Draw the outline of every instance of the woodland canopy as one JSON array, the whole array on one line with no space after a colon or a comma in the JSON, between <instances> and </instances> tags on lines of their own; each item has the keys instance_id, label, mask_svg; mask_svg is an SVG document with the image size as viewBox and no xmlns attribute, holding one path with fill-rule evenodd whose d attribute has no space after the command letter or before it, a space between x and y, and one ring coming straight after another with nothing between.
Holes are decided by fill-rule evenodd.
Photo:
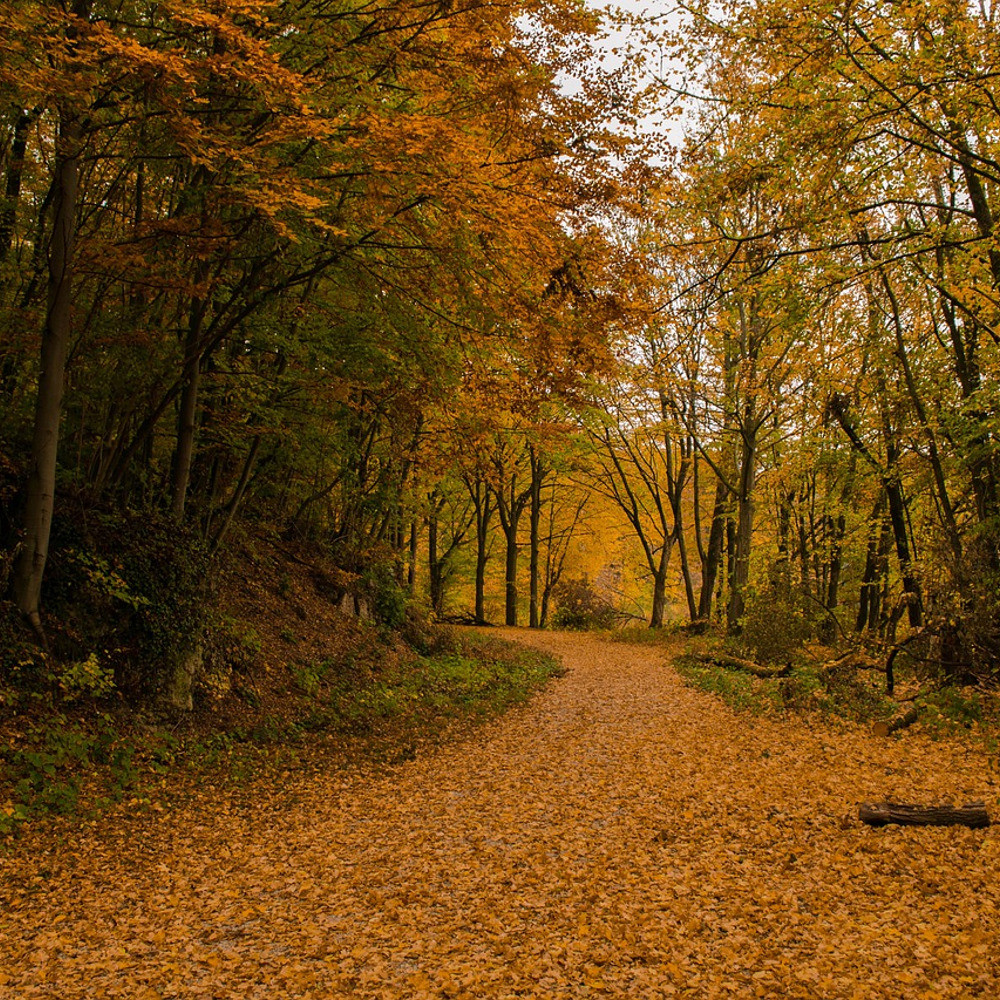
<instances>
[{"instance_id":1,"label":"woodland canopy","mask_svg":"<svg viewBox=\"0 0 1000 1000\"><path fill-rule=\"evenodd\" d=\"M0 4L0 380L0 584L8 593L0 642L6 685L54 660L102 663L122 690L152 694L210 627L213 569L256 539L322 563L332 600L396 627L416 602L435 615L544 625L717 623L766 658L808 639L900 651L953 680L996 681L1000 642L1000 389L998 32L992 10L956 2L740 2L687 5L685 16L624 18L617 60L602 58L602 16L571 0L328 0L142 3L78 0ZM667 123L683 107L684 139Z\"/></svg>"}]
</instances>

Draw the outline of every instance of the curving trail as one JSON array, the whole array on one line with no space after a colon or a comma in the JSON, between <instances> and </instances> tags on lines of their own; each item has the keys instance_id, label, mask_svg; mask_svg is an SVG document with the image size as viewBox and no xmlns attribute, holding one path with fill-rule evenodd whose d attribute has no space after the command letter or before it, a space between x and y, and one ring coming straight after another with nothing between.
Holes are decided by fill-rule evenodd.
<instances>
[{"instance_id":1,"label":"curving trail","mask_svg":"<svg viewBox=\"0 0 1000 1000\"><path fill-rule=\"evenodd\" d=\"M434 998L595 997L994 998L1000 995L1000 852L996 829L867 829L856 821L856 802L890 796L918 800L984 798L997 816L997 788L984 751L908 734L881 741L854 727L734 715L713 698L685 687L659 651L576 635L517 632L509 636L560 655L570 671L529 704L467 738L375 774L352 772L299 779L281 809L205 811L208 800L164 818L147 844L82 835L56 857L28 863L0 856L0 998L106 998Z\"/></svg>"}]
</instances>

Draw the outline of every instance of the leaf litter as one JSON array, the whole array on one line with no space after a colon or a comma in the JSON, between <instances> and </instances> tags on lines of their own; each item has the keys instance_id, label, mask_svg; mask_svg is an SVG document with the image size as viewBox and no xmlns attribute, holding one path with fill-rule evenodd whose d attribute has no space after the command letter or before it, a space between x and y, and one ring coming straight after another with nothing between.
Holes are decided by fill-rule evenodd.
<instances>
[{"instance_id":1,"label":"leaf litter","mask_svg":"<svg viewBox=\"0 0 1000 1000\"><path fill-rule=\"evenodd\" d=\"M936 742L915 731L887 741L849 724L735 715L715 698L685 686L660 650L610 643L584 635L515 632L508 635L560 656L569 672L527 705L457 741L424 750L399 765L290 774L247 807L212 789L173 811L120 826L79 831L26 855L22 850L0 858L0 998L323 998L544 998L623 997L963 998L1000 996L998 845L996 828L866 828L856 818L857 803L877 799L934 802L984 799L995 815L998 792L986 749L958 741Z\"/></svg>"}]
</instances>

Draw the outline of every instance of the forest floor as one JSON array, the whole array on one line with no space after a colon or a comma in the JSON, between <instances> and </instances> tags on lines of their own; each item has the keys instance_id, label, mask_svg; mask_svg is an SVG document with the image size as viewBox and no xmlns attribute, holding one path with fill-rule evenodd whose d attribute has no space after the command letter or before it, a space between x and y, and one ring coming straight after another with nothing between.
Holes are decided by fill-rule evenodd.
<instances>
[{"instance_id":1,"label":"forest floor","mask_svg":"<svg viewBox=\"0 0 1000 1000\"><path fill-rule=\"evenodd\" d=\"M985 747L970 740L934 741L913 729L880 741L860 727L835 720L736 716L716 698L684 685L660 647L625 645L578 634L500 632L560 656L569 671L525 706L443 745L422 747L412 761L329 770L304 768L265 778L250 797L210 786L170 811L32 841L0 857L0 998L35 998L387 998L640 997L963 998L1000 996L1000 839L997 829L866 827L857 820L857 803L887 798L923 803L984 799L996 819L998 778Z\"/></svg>"}]
</instances>

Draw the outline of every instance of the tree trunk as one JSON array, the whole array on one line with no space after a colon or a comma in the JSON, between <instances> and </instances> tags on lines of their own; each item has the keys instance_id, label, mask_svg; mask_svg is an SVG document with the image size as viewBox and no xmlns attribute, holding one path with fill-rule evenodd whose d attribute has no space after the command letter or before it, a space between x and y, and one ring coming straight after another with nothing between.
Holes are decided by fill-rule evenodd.
<instances>
[{"instance_id":1,"label":"tree trunk","mask_svg":"<svg viewBox=\"0 0 1000 1000\"><path fill-rule=\"evenodd\" d=\"M821 626L821 638L828 642L834 642L837 620L833 614L839 603L839 588L842 569L842 545L846 530L846 517L841 513L835 518L828 516L831 542L829 551L828 576L826 591L826 608L830 613Z\"/></svg>"},{"instance_id":2,"label":"tree trunk","mask_svg":"<svg viewBox=\"0 0 1000 1000\"><path fill-rule=\"evenodd\" d=\"M708 620L711 616L713 597L719 569L721 564L726 532L728 490L723 482L717 481L715 499L707 549L702 567L702 577L698 613L699 620Z\"/></svg>"},{"instance_id":3,"label":"tree trunk","mask_svg":"<svg viewBox=\"0 0 1000 1000\"><path fill-rule=\"evenodd\" d=\"M530 463L531 473L529 519L530 530L529 535L530 556L529 561L529 627L540 628L539 599L539 557L540 551L539 530L541 511L541 487L547 471L540 456L532 447L530 453Z\"/></svg>"},{"instance_id":4,"label":"tree trunk","mask_svg":"<svg viewBox=\"0 0 1000 1000\"><path fill-rule=\"evenodd\" d=\"M31 111L22 110L17 117L14 127L4 193L5 197L0 212L0 264L4 263L13 241L17 216L17 209L20 199L28 132L33 121L39 114L39 108Z\"/></svg>"},{"instance_id":5,"label":"tree trunk","mask_svg":"<svg viewBox=\"0 0 1000 1000\"><path fill-rule=\"evenodd\" d=\"M880 721L875 723L872 730L875 736L884 737L908 727L918 720L920 715L920 706L914 705L905 712L889 721ZM886 670L887 676L891 676L891 665L887 664ZM890 695L894 692L890 689L886 692Z\"/></svg>"},{"instance_id":6,"label":"tree trunk","mask_svg":"<svg viewBox=\"0 0 1000 1000\"><path fill-rule=\"evenodd\" d=\"M410 523L408 549L407 578L407 587L408 593L412 596L414 595L416 586L416 573L418 542L418 523L416 519L412 519Z\"/></svg>"},{"instance_id":7,"label":"tree trunk","mask_svg":"<svg viewBox=\"0 0 1000 1000\"><path fill-rule=\"evenodd\" d=\"M885 493L884 489L879 492L871 517L864 570L860 589L858 613L854 630L860 632L866 629L874 630L877 625L881 576L882 552L886 530L884 513Z\"/></svg>"},{"instance_id":8,"label":"tree trunk","mask_svg":"<svg viewBox=\"0 0 1000 1000\"><path fill-rule=\"evenodd\" d=\"M54 505L56 472L66 359L72 320L73 273L79 176L79 160L82 131L80 114L65 106L60 111L60 118L55 171L52 232L48 258L47 316L42 335L40 369L35 412L30 469L23 522L24 542L14 570L13 587L16 604L44 641L40 617L41 589L47 557ZM73 8L77 14L86 14L87 6L79 3Z\"/></svg>"},{"instance_id":9,"label":"tree trunk","mask_svg":"<svg viewBox=\"0 0 1000 1000\"><path fill-rule=\"evenodd\" d=\"M752 433L753 427L749 426L744 430L739 489L737 501L737 516L727 616L727 628L730 633L737 633L741 627L741 622L745 609L745 591L749 581L749 572L754 516L753 496L756 474L756 435Z\"/></svg>"},{"instance_id":10,"label":"tree trunk","mask_svg":"<svg viewBox=\"0 0 1000 1000\"><path fill-rule=\"evenodd\" d=\"M518 492L516 475L511 475L507 486L496 493L497 501L497 510L505 539L505 624L512 627L517 625L518 609L517 569L519 552L517 537L519 521L531 494L531 485Z\"/></svg>"},{"instance_id":11,"label":"tree trunk","mask_svg":"<svg viewBox=\"0 0 1000 1000\"><path fill-rule=\"evenodd\" d=\"M682 576L688 608L689 619L694 622L699 618L696 600L685 538L681 521L679 519L675 525L675 531Z\"/></svg>"},{"instance_id":12,"label":"tree trunk","mask_svg":"<svg viewBox=\"0 0 1000 1000\"><path fill-rule=\"evenodd\" d=\"M202 361L201 346L201 331L207 304L198 297L193 297L187 334L185 340L183 383L177 421L177 438L174 456L171 511L175 519L179 520L183 518L194 453L199 387ZM202 275L196 281L205 279Z\"/></svg>"},{"instance_id":13,"label":"tree trunk","mask_svg":"<svg viewBox=\"0 0 1000 1000\"><path fill-rule=\"evenodd\" d=\"M489 529L495 510L492 493L482 480L471 476L465 476L464 481L473 503L476 532L475 599L474 617L479 624L485 622L485 573L489 557Z\"/></svg>"},{"instance_id":14,"label":"tree trunk","mask_svg":"<svg viewBox=\"0 0 1000 1000\"><path fill-rule=\"evenodd\" d=\"M916 628L921 626L923 616L920 586L913 572L906 519L905 502L898 474L892 472L886 483L890 518L903 587L907 597L907 610L910 627Z\"/></svg>"},{"instance_id":15,"label":"tree trunk","mask_svg":"<svg viewBox=\"0 0 1000 1000\"><path fill-rule=\"evenodd\" d=\"M505 622L506 626L517 626L518 613L517 604L518 595L517 586L517 569L519 552L517 541L517 519L512 517L508 525L504 525L505 545Z\"/></svg>"},{"instance_id":16,"label":"tree trunk","mask_svg":"<svg viewBox=\"0 0 1000 1000\"><path fill-rule=\"evenodd\" d=\"M442 564L438 552L438 509L436 505L436 497L432 495L430 508L428 516L428 551L429 593L432 609L439 617L443 609L443 597Z\"/></svg>"},{"instance_id":17,"label":"tree trunk","mask_svg":"<svg viewBox=\"0 0 1000 1000\"><path fill-rule=\"evenodd\" d=\"M253 439L238 482L230 499L223 509L223 520L212 539L210 550L213 554L218 551L233 521L249 485L262 440L261 434L256 434Z\"/></svg>"},{"instance_id":18,"label":"tree trunk","mask_svg":"<svg viewBox=\"0 0 1000 1000\"><path fill-rule=\"evenodd\" d=\"M670 539L664 541L664 546L658 563L655 567L653 574L653 589L652 606L650 620L650 628L658 628L663 626L665 618L666 600L666 585L670 558Z\"/></svg>"},{"instance_id":19,"label":"tree trunk","mask_svg":"<svg viewBox=\"0 0 1000 1000\"><path fill-rule=\"evenodd\" d=\"M889 428L884 429L887 448L887 466L883 469L857 433L847 413L846 401L836 392L831 398L829 409L847 435L852 445L879 474L888 500L889 516L904 590L907 596L907 609L911 627L919 627L922 622L922 601L919 583L913 572L908 531L906 521L906 506L900 477L897 468L897 447Z\"/></svg>"},{"instance_id":20,"label":"tree trunk","mask_svg":"<svg viewBox=\"0 0 1000 1000\"><path fill-rule=\"evenodd\" d=\"M474 614L477 622L485 622L485 572L489 556L487 545L487 533L485 529L480 531L477 527L477 554L476 558Z\"/></svg>"}]
</instances>

